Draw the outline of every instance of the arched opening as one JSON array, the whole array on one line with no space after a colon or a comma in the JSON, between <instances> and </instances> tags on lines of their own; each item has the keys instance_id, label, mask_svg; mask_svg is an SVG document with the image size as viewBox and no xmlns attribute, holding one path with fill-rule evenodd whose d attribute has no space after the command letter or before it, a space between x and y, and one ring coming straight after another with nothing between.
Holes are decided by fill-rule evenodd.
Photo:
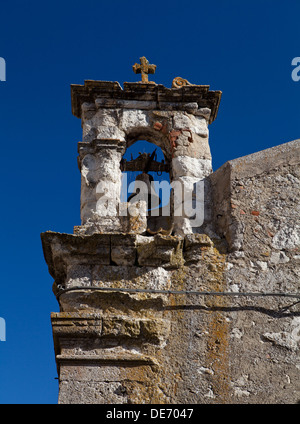
<instances>
[{"instance_id":1,"label":"arched opening","mask_svg":"<svg viewBox=\"0 0 300 424\"><path fill-rule=\"evenodd\" d=\"M121 202L134 202L138 200L145 200L147 203L147 234L154 234L159 233L168 234L172 232L172 213L170 203L170 195L171 191L170 180L170 165L163 152L159 146L148 141L139 139L138 141L131 142L122 158L120 166L122 173ZM148 196L141 195L141 187L145 187Z\"/></svg>"}]
</instances>

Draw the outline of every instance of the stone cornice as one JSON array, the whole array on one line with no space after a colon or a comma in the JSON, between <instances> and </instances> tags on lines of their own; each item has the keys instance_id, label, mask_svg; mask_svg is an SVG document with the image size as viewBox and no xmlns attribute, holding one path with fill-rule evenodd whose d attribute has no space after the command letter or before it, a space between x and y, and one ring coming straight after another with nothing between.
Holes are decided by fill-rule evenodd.
<instances>
[{"instance_id":1,"label":"stone cornice","mask_svg":"<svg viewBox=\"0 0 300 424\"><path fill-rule=\"evenodd\" d=\"M51 230L41 234L44 256L48 266L50 274L58 284L64 284L67 270L67 266L71 261L78 260L81 264L98 265L133 265L137 262L139 266L155 267L160 266L173 269L179 267L183 262L182 254L183 244L183 239L179 237L157 235L150 237L141 237L131 234L96 234L85 236L51 232ZM120 249L125 252L121 254Z\"/></svg>"},{"instance_id":2,"label":"stone cornice","mask_svg":"<svg viewBox=\"0 0 300 424\"><path fill-rule=\"evenodd\" d=\"M186 110L189 103L197 103L198 108L207 108L211 109L211 114L209 123L213 122L216 118L221 98L222 91L209 91L209 85L196 85L184 86L180 88L167 88L160 84L154 84L132 83L125 82L123 90L118 82L100 81L86 80L84 85L71 84L71 94L72 112L76 117L81 118L81 105L86 102L93 103L98 99L105 99L102 103L102 107L117 107L113 103L109 103L112 99L120 101L118 107L124 107L122 101L153 102L152 109L165 109L168 103L174 104L176 109L181 109ZM106 98L108 102L104 102ZM98 101L98 107L100 106Z\"/></svg>"},{"instance_id":3,"label":"stone cornice","mask_svg":"<svg viewBox=\"0 0 300 424\"><path fill-rule=\"evenodd\" d=\"M86 236L71 234L59 233L48 231L41 234L44 256L48 266L50 275L54 278L57 284L64 285L66 277L68 263L75 261L82 264L95 265L133 266L144 267L162 267L168 269L176 269L183 265L184 262L191 263L195 261L195 254L197 260L202 247L211 247L213 244L209 237L203 234L195 234L186 236L184 239L182 237L158 235L147 237L131 234L95 234Z\"/></svg>"}]
</instances>

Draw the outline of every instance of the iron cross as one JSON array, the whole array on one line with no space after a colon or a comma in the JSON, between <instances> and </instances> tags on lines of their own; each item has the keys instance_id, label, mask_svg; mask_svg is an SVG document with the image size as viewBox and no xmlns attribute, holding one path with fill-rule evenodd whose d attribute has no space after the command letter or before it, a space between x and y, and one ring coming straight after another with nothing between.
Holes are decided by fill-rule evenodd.
<instances>
[{"instance_id":1,"label":"iron cross","mask_svg":"<svg viewBox=\"0 0 300 424\"><path fill-rule=\"evenodd\" d=\"M146 57L141 57L140 60L140 64L136 63L133 66L133 70L135 74L137 74L141 73L142 83L153 83L155 82L149 81L148 80L148 74L154 74L156 69L156 65L150 64Z\"/></svg>"}]
</instances>

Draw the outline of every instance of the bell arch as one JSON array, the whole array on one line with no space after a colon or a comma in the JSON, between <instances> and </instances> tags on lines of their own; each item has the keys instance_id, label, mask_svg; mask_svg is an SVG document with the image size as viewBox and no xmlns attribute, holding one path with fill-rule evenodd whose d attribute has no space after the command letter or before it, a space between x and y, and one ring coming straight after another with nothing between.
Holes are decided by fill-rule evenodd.
<instances>
[{"instance_id":1,"label":"bell arch","mask_svg":"<svg viewBox=\"0 0 300 424\"><path fill-rule=\"evenodd\" d=\"M80 229L83 233L104 232L126 232L144 235L150 219L141 218L138 229L134 221L120 213L120 207L123 207L120 197L122 172L122 161L127 149L142 139L162 149L164 156L164 166L168 168L171 183L188 193L190 208L183 208L187 203L179 196L172 199L170 207L173 211L174 235L183 235L201 231L201 222L192 218L199 210L203 211L210 202L210 189L204 189L199 193L194 189L202 186L204 181L212 171L211 156L208 140L208 125L215 119L222 93L209 91L209 86L188 86L167 88L156 84L124 83L124 89L116 82L86 81L84 86L76 85L72 86L72 108L74 115L82 119L83 138L79 145L79 165L81 172L81 225ZM157 216L152 219L158 222ZM207 223L210 218L207 213Z\"/></svg>"},{"instance_id":2,"label":"bell arch","mask_svg":"<svg viewBox=\"0 0 300 424\"><path fill-rule=\"evenodd\" d=\"M158 131L149 124L148 128L144 126L142 127L135 127L130 129L125 138L126 146L126 150L138 141L143 140L153 144L161 149L167 162L171 163L172 157L172 153L169 139L167 135Z\"/></svg>"},{"instance_id":3,"label":"bell arch","mask_svg":"<svg viewBox=\"0 0 300 424\"><path fill-rule=\"evenodd\" d=\"M120 163L120 167L122 174L121 194L120 199L121 203L127 201L131 203L141 200L146 201L147 219L147 223L146 234L167 233L172 233L172 223L170 199L170 163L160 146L163 146L160 139L158 142L153 133L151 133L140 129L132 133L127 147ZM148 140L145 140L145 134Z\"/></svg>"}]
</instances>

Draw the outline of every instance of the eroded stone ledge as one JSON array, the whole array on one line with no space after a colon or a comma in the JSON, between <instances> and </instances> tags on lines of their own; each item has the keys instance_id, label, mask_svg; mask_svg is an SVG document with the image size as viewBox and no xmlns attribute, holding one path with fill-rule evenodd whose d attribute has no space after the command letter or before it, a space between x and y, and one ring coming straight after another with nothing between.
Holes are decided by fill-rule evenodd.
<instances>
[{"instance_id":1,"label":"eroded stone ledge","mask_svg":"<svg viewBox=\"0 0 300 424\"><path fill-rule=\"evenodd\" d=\"M73 277L79 279L84 276L88 278L90 272L89 267L94 266L107 266L134 267L132 266L143 267L173 269L179 268L184 265L185 257L191 255L191 251L194 251L204 246L211 246L214 244L206 234L199 234L189 235L185 238L178 236L167 236L158 234L154 236L145 236L130 234L104 234L78 235L53 232L49 231L41 234L44 255L49 268L49 271L58 284L64 284L66 280L68 273L75 269ZM83 286L90 285L89 280ZM81 268L82 272L78 272L78 267Z\"/></svg>"},{"instance_id":2,"label":"eroded stone ledge","mask_svg":"<svg viewBox=\"0 0 300 424\"><path fill-rule=\"evenodd\" d=\"M209 85L198 85L186 86L179 88L167 88L160 84L124 83L124 88L123 90L118 82L85 80L84 85L75 84L71 85L72 112L77 117L81 118L81 105L85 103L93 103L97 100L97 107L121 107L125 108L128 107L128 102L138 102L138 107L142 106L142 109L148 108L148 101L156 105L155 109L162 109L171 104L176 105L172 107L179 109L192 111L198 109L207 108L211 109L210 123L214 121L217 115L222 93L219 91L209 91ZM197 109L188 105L193 103L197 103Z\"/></svg>"}]
</instances>

